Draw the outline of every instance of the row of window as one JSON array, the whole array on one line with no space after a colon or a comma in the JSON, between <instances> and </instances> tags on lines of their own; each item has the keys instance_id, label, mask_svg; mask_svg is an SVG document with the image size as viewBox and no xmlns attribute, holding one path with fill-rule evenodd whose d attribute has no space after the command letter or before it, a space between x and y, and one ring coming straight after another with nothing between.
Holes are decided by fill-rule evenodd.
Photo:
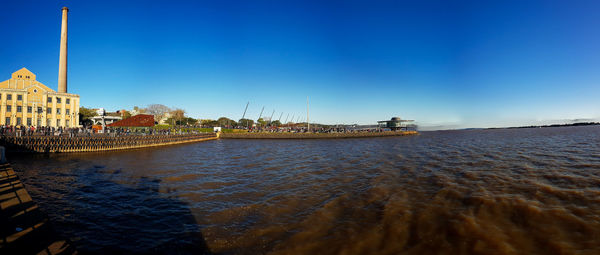
<instances>
[{"instance_id":1,"label":"row of window","mask_svg":"<svg viewBox=\"0 0 600 255\"><path fill-rule=\"evenodd\" d=\"M6 96L6 100L12 100L12 94L7 94ZM60 97L56 97L56 102L60 104L61 102L62 104L62 98ZM17 101L22 101L23 99L22 95L17 95ZM52 97L48 97L47 100L48 103L52 103ZM66 104L70 104L70 98L68 98L65 100ZM0 100L1 98L1 93L0 95Z\"/></svg>"},{"instance_id":2,"label":"row of window","mask_svg":"<svg viewBox=\"0 0 600 255\"><path fill-rule=\"evenodd\" d=\"M27 106L27 113L32 113L33 109L33 107L31 106ZM10 112L12 111L12 107L11 105L7 105L6 108L6 112ZM22 112L22 106L17 106L17 111L15 112ZM37 107L37 113L42 113L42 107ZM51 107L47 107L47 113L52 113L52 109ZM61 110L60 108L56 108L56 114L61 114ZM70 109L66 109L65 114L68 115L70 114Z\"/></svg>"},{"instance_id":3,"label":"row of window","mask_svg":"<svg viewBox=\"0 0 600 255\"><path fill-rule=\"evenodd\" d=\"M17 117L16 120L16 125L22 125L22 119L21 117ZM6 117L5 119L5 123L6 125L10 125L11 123L11 119L10 117ZM32 126L32 118L27 118L26 123L27 126ZM62 122L61 119L57 119L56 121L57 126L60 126ZM51 126L51 119L47 119L46 126ZM65 120L65 126L69 127L70 126L70 122L69 120ZM37 122L37 126L42 126L41 119L38 119Z\"/></svg>"},{"instance_id":4,"label":"row of window","mask_svg":"<svg viewBox=\"0 0 600 255\"><path fill-rule=\"evenodd\" d=\"M62 104L62 98L58 97L56 97L56 102L60 104L61 102ZM51 103L52 101L52 97L48 97L47 99L47 103ZM70 99L68 98L65 100L66 104L70 104Z\"/></svg>"},{"instance_id":5,"label":"row of window","mask_svg":"<svg viewBox=\"0 0 600 255\"><path fill-rule=\"evenodd\" d=\"M6 96L6 100L12 100L12 94L7 94ZM22 95L17 95L17 99L18 101L22 101L23 99L22 100ZM0 93L0 97L1 99L1 95Z\"/></svg>"},{"instance_id":6,"label":"row of window","mask_svg":"<svg viewBox=\"0 0 600 255\"><path fill-rule=\"evenodd\" d=\"M23 78L23 76L21 75L17 75L17 78ZM28 79L30 79L30 76L24 76Z\"/></svg>"}]
</instances>

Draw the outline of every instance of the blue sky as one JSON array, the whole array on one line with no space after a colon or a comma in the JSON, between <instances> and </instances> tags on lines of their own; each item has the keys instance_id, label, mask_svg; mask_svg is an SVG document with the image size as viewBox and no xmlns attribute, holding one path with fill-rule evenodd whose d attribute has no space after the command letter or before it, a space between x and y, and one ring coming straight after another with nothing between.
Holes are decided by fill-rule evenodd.
<instances>
[{"instance_id":1,"label":"blue sky","mask_svg":"<svg viewBox=\"0 0 600 255\"><path fill-rule=\"evenodd\" d=\"M417 120L422 127L437 128L492 127L558 122L570 119L596 119L600 117L600 18L600 2L594 1L196 1L3 1L1 6L5 13L0 16L0 74L6 79L23 66L37 74L38 80L56 90L57 82L61 6L69 6L68 92L80 94L82 106L117 110L157 103L185 109L194 118L241 117L246 103L250 102L247 116L256 119L264 105L266 114L306 116L306 96L310 97L310 122L369 124L395 116Z\"/></svg>"}]
</instances>

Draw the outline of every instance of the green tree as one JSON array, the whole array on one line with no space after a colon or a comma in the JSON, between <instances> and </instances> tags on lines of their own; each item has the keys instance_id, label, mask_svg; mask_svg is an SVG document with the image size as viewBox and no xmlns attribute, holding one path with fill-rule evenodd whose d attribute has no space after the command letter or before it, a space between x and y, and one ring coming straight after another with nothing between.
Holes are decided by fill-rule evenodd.
<instances>
[{"instance_id":1,"label":"green tree","mask_svg":"<svg viewBox=\"0 0 600 255\"><path fill-rule=\"evenodd\" d=\"M166 120L166 123L169 123L175 125L195 125L198 121L199 120L190 117L186 117L179 119L176 117L171 117Z\"/></svg>"},{"instance_id":2,"label":"green tree","mask_svg":"<svg viewBox=\"0 0 600 255\"><path fill-rule=\"evenodd\" d=\"M126 119L132 116L130 112L128 111L124 111L122 112L121 113L122 119Z\"/></svg>"},{"instance_id":3,"label":"green tree","mask_svg":"<svg viewBox=\"0 0 600 255\"><path fill-rule=\"evenodd\" d=\"M212 120L206 124L211 127L216 127L220 126L219 122L215 120Z\"/></svg>"},{"instance_id":4,"label":"green tree","mask_svg":"<svg viewBox=\"0 0 600 255\"><path fill-rule=\"evenodd\" d=\"M262 126L266 126L267 124L267 120L266 122L263 118L259 118L257 121L257 125Z\"/></svg>"},{"instance_id":5,"label":"green tree","mask_svg":"<svg viewBox=\"0 0 600 255\"><path fill-rule=\"evenodd\" d=\"M252 127L254 123L254 121L250 119L247 119L243 118L245 119L240 119L238 123L239 123L239 126L248 127Z\"/></svg>"},{"instance_id":6,"label":"green tree","mask_svg":"<svg viewBox=\"0 0 600 255\"><path fill-rule=\"evenodd\" d=\"M183 120L183 121L185 124L186 125L196 125L198 122L198 120L194 118L189 117L185 117Z\"/></svg>"},{"instance_id":7,"label":"green tree","mask_svg":"<svg viewBox=\"0 0 600 255\"><path fill-rule=\"evenodd\" d=\"M272 122L269 124L272 126L281 126L282 125L280 121L278 120L276 120Z\"/></svg>"},{"instance_id":8,"label":"green tree","mask_svg":"<svg viewBox=\"0 0 600 255\"><path fill-rule=\"evenodd\" d=\"M181 122L181 121L185 116L185 110L181 109L178 108L170 112L171 118L168 119L173 119L177 121L177 122ZM170 123L176 123L174 122L167 122ZM181 124L176 124L179 125Z\"/></svg>"},{"instance_id":9,"label":"green tree","mask_svg":"<svg viewBox=\"0 0 600 255\"><path fill-rule=\"evenodd\" d=\"M217 121L218 122L220 126L236 126L237 124L236 122L228 118L224 117L220 117Z\"/></svg>"},{"instance_id":10,"label":"green tree","mask_svg":"<svg viewBox=\"0 0 600 255\"><path fill-rule=\"evenodd\" d=\"M201 125L207 125L211 122L215 120L207 119L201 119L200 122Z\"/></svg>"},{"instance_id":11,"label":"green tree","mask_svg":"<svg viewBox=\"0 0 600 255\"><path fill-rule=\"evenodd\" d=\"M79 110L79 121L81 125L88 126L93 124L93 121L90 119L95 116L96 116L96 110L94 109L88 108L81 106Z\"/></svg>"}]
</instances>

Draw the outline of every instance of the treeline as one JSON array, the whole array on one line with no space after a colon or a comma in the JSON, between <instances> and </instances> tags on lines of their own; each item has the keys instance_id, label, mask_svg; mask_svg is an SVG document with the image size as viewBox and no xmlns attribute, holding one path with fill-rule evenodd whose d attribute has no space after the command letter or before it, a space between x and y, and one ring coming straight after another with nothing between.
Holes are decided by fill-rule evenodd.
<instances>
[{"instance_id":1,"label":"treeline","mask_svg":"<svg viewBox=\"0 0 600 255\"><path fill-rule=\"evenodd\" d=\"M560 124L542 125L520 126L521 127L509 127L506 129L510 129L529 128L538 128L557 127L561 127L580 126L589 126L600 125L600 122L577 122L579 123L564 124ZM492 129L499 129L497 128L489 128Z\"/></svg>"},{"instance_id":2,"label":"treeline","mask_svg":"<svg viewBox=\"0 0 600 255\"><path fill-rule=\"evenodd\" d=\"M140 114L148 114L153 115L156 122L163 125L182 126L211 127L223 127L227 128L246 127L279 127L283 125L279 120L267 121L260 117L257 121L245 118L237 120L237 121L227 117L221 117L216 120L210 119L197 119L187 116L185 110L178 108L170 107L160 104L151 104L144 108L134 106L132 110L120 110L113 112L106 112L106 116L119 116L123 119L126 119L132 116ZM97 115L98 108L87 108L82 106L79 111L80 123L85 126L88 126L92 124L92 118ZM297 123L287 123L292 125Z\"/></svg>"},{"instance_id":3,"label":"treeline","mask_svg":"<svg viewBox=\"0 0 600 255\"><path fill-rule=\"evenodd\" d=\"M140 114L148 114L153 115L156 122L160 123L164 123L172 125L194 125L198 123L199 120L186 116L186 111L182 109L173 107L173 108L160 104L152 104L144 108L136 106L131 110L126 110L124 109L113 112L106 112L105 116L118 116L124 119L126 119L132 116ZM97 115L98 108L88 108L81 106L79 110L80 124L87 126L92 125L92 118Z\"/></svg>"}]
</instances>

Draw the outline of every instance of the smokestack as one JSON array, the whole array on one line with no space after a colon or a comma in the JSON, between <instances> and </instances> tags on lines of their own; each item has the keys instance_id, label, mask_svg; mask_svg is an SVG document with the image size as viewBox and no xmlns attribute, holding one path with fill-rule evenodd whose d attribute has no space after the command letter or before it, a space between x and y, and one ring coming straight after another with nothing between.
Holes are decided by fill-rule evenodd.
<instances>
[{"instance_id":1,"label":"smokestack","mask_svg":"<svg viewBox=\"0 0 600 255\"><path fill-rule=\"evenodd\" d=\"M58 92L67 93L67 20L68 8L63 6L62 11L61 37L60 46L59 67L58 88Z\"/></svg>"}]
</instances>

